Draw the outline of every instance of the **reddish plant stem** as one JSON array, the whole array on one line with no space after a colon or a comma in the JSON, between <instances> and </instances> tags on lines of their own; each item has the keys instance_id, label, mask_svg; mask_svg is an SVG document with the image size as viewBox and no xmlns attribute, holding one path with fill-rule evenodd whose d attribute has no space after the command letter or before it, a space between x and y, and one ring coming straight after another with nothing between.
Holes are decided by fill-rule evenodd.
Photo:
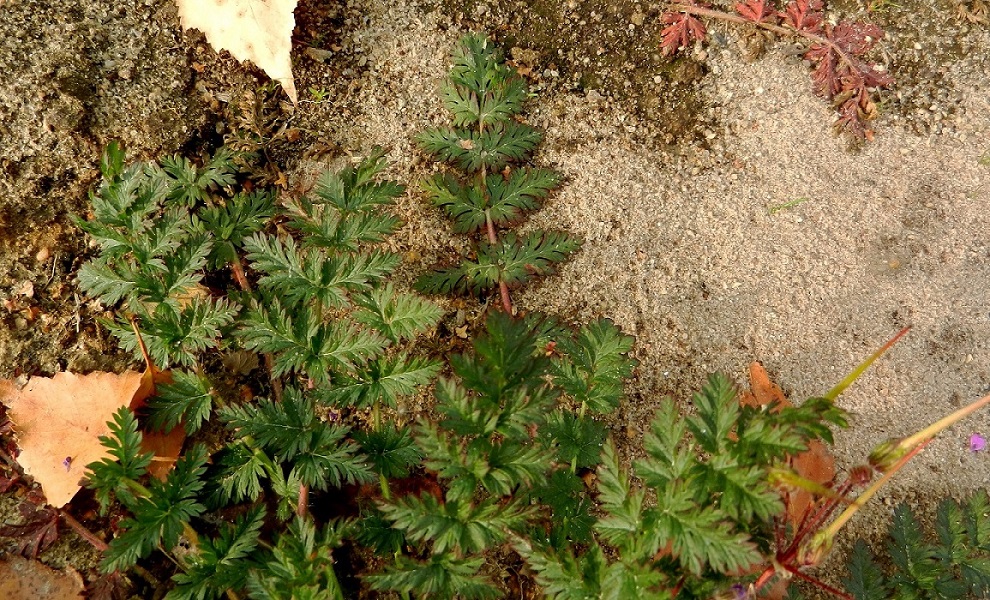
<instances>
[{"instance_id":1,"label":"reddish plant stem","mask_svg":"<svg viewBox=\"0 0 990 600\"><path fill-rule=\"evenodd\" d=\"M107 543L97 537L71 515L66 511L62 509L58 509L59 514L68 526L91 545L99 552L105 552L108 548Z\"/></svg>"},{"instance_id":2,"label":"reddish plant stem","mask_svg":"<svg viewBox=\"0 0 990 600\"><path fill-rule=\"evenodd\" d=\"M803 573L796 569L787 568L788 572L789 572L796 577L814 585L844 600L855 600L852 596L827 584L816 578Z\"/></svg>"},{"instance_id":3,"label":"reddish plant stem","mask_svg":"<svg viewBox=\"0 0 990 600\"><path fill-rule=\"evenodd\" d=\"M243 266L238 255L235 252L231 267L234 278L241 290L247 293L254 293L248 280ZM276 402L281 403L283 394L281 382L278 378L274 376L274 361L273 356L269 353L264 353L265 366L269 376Z\"/></svg>"},{"instance_id":4,"label":"reddish plant stem","mask_svg":"<svg viewBox=\"0 0 990 600\"><path fill-rule=\"evenodd\" d=\"M502 301L503 309L510 316L513 314L511 298L507 284L503 281L499 281L499 286L500 296ZM487 211L486 212L486 229L489 242L494 246L497 242L497 238L493 223Z\"/></svg>"},{"instance_id":5,"label":"reddish plant stem","mask_svg":"<svg viewBox=\"0 0 990 600\"><path fill-rule=\"evenodd\" d=\"M305 517L308 512L309 492L308 487L304 484L300 484L296 513L300 517Z\"/></svg>"},{"instance_id":6,"label":"reddish plant stem","mask_svg":"<svg viewBox=\"0 0 990 600\"><path fill-rule=\"evenodd\" d=\"M824 45L832 49L844 63L850 65L854 64L850 56L845 52L834 42L826 37L802 30L767 22L754 21L734 14L693 5L674 2L668 6L669 11L686 13L696 16L717 19L738 24L746 24L755 26L781 35L793 37L803 37L815 43Z\"/></svg>"}]
</instances>

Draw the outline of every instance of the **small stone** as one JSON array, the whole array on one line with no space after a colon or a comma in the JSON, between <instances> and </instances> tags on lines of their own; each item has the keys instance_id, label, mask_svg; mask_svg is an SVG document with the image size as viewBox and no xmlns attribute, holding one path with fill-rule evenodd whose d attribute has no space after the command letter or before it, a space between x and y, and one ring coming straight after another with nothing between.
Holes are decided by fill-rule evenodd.
<instances>
[{"instance_id":1,"label":"small stone","mask_svg":"<svg viewBox=\"0 0 990 600\"><path fill-rule=\"evenodd\" d=\"M645 18L645 14L639 11L633 13L630 19L631 24L638 26L643 26Z\"/></svg>"},{"instance_id":2,"label":"small stone","mask_svg":"<svg viewBox=\"0 0 990 600\"><path fill-rule=\"evenodd\" d=\"M34 286L32 282L27 279L14 287L11 291L15 295L23 296L27 298L33 298L35 291Z\"/></svg>"},{"instance_id":3,"label":"small stone","mask_svg":"<svg viewBox=\"0 0 990 600\"><path fill-rule=\"evenodd\" d=\"M47 247L43 247L36 253L35 258L37 262L42 263L46 262L50 258L51 252Z\"/></svg>"},{"instance_id":4,"label":"small stone","mask_svg":"<svg viewBox=\"0 0 990 600\"><path fill-rule=\"evenodd\" d=\"M304 53L313 60L319 62L325 62L330 60L334 54L332 51L319 48L314 48L310 47L305 49Z\"/></svg>"}]
</instances>

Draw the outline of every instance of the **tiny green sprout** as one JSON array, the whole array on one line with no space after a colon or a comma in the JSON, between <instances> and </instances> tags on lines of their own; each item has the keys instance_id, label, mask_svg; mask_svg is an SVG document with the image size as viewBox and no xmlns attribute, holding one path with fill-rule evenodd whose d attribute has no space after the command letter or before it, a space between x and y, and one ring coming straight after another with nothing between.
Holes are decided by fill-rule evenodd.
<instances>
[{"instance_id":1,"label":"tiny green sprout","mask_svg":"<svg viewBox=\"0 0 990 600\"><path fill-rule=\"evenodd\" d=\"M773 215L780 211L788 209L799 205L811 199L808 197L800 197L793 200L780 204L772 206L768 208L768 214Z\"/></svg>"},{"instance_id":2,"label":"tiny green sprout","mask_svg":"<svg viewBox=\"0 0 990 600\"><path fill-rule=\"evenodd\" d=\"M979 165L987 167L990 167L990 150L987 150L979 157L978 162Z\"/></svg>"},{"instance_id":3,"label":"tiny green sprout","mask_svg":"<svg viewBox=\"0 0 990 600\"><path fill-rule=\"evenodd\" d=\"M326 101L329 95L329 91L325 88L318 88L314 86L307 89L309 93L313 99L312 102L317 103L322 103Z\"/></svg>"},{"instance_id":4,"label":"tiny green sprout","mask_svg":"<svg viewBox=\"0 0 990 600\"><path fill-rule=\"evenodd\" d=\"M903 6L893 0L871 0L868 4L867 8L868 12L876 14L886 12L892 9L898 9Z\"/></svg>"}]
</instances>

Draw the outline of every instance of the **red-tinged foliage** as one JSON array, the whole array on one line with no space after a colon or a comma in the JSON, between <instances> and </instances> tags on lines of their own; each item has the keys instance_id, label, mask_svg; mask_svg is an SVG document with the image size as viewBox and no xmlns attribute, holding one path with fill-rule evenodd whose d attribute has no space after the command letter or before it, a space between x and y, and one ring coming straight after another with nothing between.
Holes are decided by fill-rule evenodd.
<instances>
[{"instance_id":1,"label":"red-tinged foliage","mask_svg":"<svg viewBox=\"0 0 990 600\"><path fill-rule=\"evenodd\" d=\"M872 139L872 130L866 125L878 115L872 93L875 89L893 86L894 80L890 75L862 58L885 34L877 25L858 22L842 22L834 26L824 23L824 0L790 0L781 12L773 9L773 0L741 0L735 4L736 14L710 9L694 1L679 2L675 0L662 18L667 27L662 32L661 47L665 55L670 55L697 40L704 40L707 32L701 17L719 19L734 23L744 20L755 26L780 35L795 35L805 38L810 46L803 57L813 64L812 80L815 93L831 101L839 115L835 128L848 131L856 137Z\"/></svg>"},{"instance_id":2,"label":"red-tinged foliage","mask_svg":"<svg viewBox=\"0 0 990 600\"><path fill-rule=\"evenodd\" d=\"M773 6L773 0L746 0L746 2L737 2L734 7L737 13L746 19L757 23L771 21L776 22L777 13Z\"/></svg>"},{"instance_id":3,"label":"red-tinged foliage","mask_svg":"<svg viewBox=\"0 0 990 600\"><path fill-rule=\"evenodd\" d=\"M59 514L57 510L49 507L39 508L29 502L23 502L17 507L25 522L16 525L6 524L0 527L0 536L14 539L16 544L18 553L27 558L36 559L38 555L52 545L58 538Z\"/></svg>"},{"instance_id":4,"label":"red-tinged foliage","mask_svg":"<svg viewBox=\"0 0 990 600\"><path fill-rule=\"evenodd\" d=\"M861 137L872 138L872 132L867 126L868 122L876 118L877 111L870 92L872 88L888 87L895 82L891 76L860 57L870 50L885 33L877 26L859 22L844 22L832 27L826 26L823 33L830 44L816 43L803 55L806 59L816 64L811 75L815 93L833 101L840 116L836 126Z\"/></svg>"},{"instance_id":5,"label":"red-tinged foliage","mask_svg":"<svg viewBox=\"0 0 990 600\"><path fill-rule=\"evenodd\" d=\"M786 25L800 31L816 34L822 32L823 14L823 4L822 0L794 0L787 4L784 11L780 14L783 20Z\"/></svg>"},{"instance_id":6,"label":"red-tinged foliage","mask_svg":"<svg viewBox=\"0 0 990 600\"><path fill-rule=\"evenodd\" d=\"M695 16L682 12L671 12L664 15L663 19L666 26L661 33L662 39L661 48L664 55L672 55L682 48L688 47L695 40L705 41L707 31L703 22Z\"/></svg>"}]
</instances>

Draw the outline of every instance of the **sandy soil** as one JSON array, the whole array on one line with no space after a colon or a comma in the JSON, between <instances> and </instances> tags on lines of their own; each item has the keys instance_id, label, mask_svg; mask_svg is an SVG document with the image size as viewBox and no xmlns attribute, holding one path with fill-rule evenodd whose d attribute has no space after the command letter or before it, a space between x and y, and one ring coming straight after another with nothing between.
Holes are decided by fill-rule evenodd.
<instances>
[{"instance_id":1,"label":"sandy soil","mask_svg":"<svg viewBox=\"0 0 990 600\"><path fill-rule=\"evenodd\" d=\"M759 359L794 400L822 393L903 326L912 325L911 333L840 399L855 416L852 429L838 433L835 451L842 466L858 465L877 442L914 431L990 391L990 93L990 32L985 25L965 23L949 1L911 0L870 16L854 2L840 4L843 14L870 18L888 30L877 56L900 82L883 100L875 141L854 148L831 132L832 112L811 93L807 68L781 43L754 54L752 35L716 25L717 42L673 68L658 56L659 9L630 2L386 2L357 0L350 3L303 3L297 11L296 76L304 103L274 119L298 134L272 138L266 150L287 170L290 194L311 186L316 172L343 155L383 145L394 163L391 176L411 182L432 169L412 145L412 135L447 118L435 93L454 42L467 28L485 28L511 48L520 65L532 68L533 98L526 117L547 133L536 162L560 170L568 181L530 225L561 227L585 239L584 249L556 276L520 295L520 305L581 320L607 315L637 338L638 372L615 426L616 436L634 446L657 405L668 396L684 402L711 371L721 369L742 382L748 363ZM92 319L99 309L76 296L71 278L88 250L65 216L85 211L85 193L96 180L100 147L121 138L136 157L146 158L217 142L250 121L229 118L265 81L260 74L210 50L201 35L179 31L174 7L166 0L100 1L52 9L42 2L8 1L0 13L0 296L0 375L123 367ZM848 536L876 537L901 499L930 512L937 497L987 486L990 454L968 452L969 435L990 432L990 413L983 413L943 434L852 523ZM396 241L398 249L411 251L410 275L462 246L420 196L411 192L401 203L407 222ZM311 87L328 92L323 102L307 91Z\"/></svg>"}]
</instances>

